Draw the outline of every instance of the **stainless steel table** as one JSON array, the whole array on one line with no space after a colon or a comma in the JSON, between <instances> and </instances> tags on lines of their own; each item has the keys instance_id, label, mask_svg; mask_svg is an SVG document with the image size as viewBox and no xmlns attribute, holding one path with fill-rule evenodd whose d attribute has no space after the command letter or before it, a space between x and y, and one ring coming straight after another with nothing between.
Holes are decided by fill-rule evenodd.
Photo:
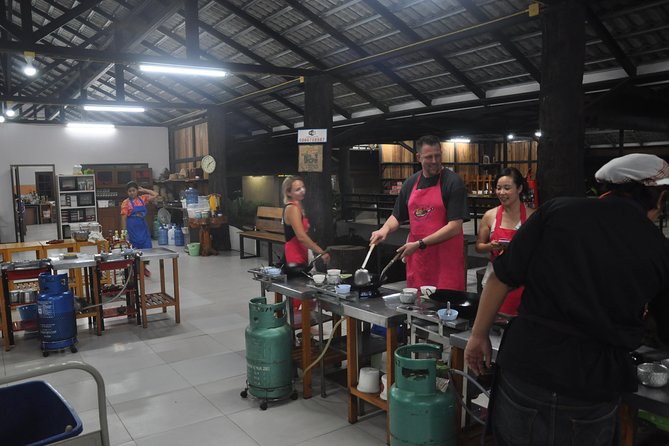
<instances>
[{"instance_id":1,"label":"stainless steel table","mask_svg":"<svg viewBox=\"0 0 669 446\"><path fill-rule=\"evenodd\" d=\"M175 322L180 323L179 279L178 276L178 252L162 247L156 248L142 249L139 258L139 281L140 301L142 324L145 329L148 325L147 314L147 310L157 308L162 308L163 313L167 312L167 307L173 306L175 309ZM152 260L158 260L160 268L160 292L156 293L146 293L145 276L145 264ZM166 292L164 260L172 259L173 281L173 294L171 295Z\"/></svg>"}]
</instances>

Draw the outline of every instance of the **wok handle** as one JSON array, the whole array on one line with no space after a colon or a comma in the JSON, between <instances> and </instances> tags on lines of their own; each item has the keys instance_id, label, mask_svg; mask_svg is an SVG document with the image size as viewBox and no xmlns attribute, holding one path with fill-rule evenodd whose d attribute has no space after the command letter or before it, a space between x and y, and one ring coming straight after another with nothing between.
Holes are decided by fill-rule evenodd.
<instances>
[{"instance_id":1,"label":"wok handle","mask_svg":"<svg viewBox=\"0 0 669 446\"><path fill-rule=\"evenodd\" d=\"M375 246L375 244L371 244L363 263L361 267L361 269L365 269L371 254Z\"/></svg>"},{"instance_id":2,"label":"wok handle","mask_svg":"<svg viewBox=\"0 0 669 446\"><path fill-rule=\"evenodd\" d=\"M402 254L402 252L397 252L393 258L391 260L384 268L381 273L379 277L379 282L382 282L388 270L392 265L394 263L399 259Z\"/></svg>"}]
</instances>

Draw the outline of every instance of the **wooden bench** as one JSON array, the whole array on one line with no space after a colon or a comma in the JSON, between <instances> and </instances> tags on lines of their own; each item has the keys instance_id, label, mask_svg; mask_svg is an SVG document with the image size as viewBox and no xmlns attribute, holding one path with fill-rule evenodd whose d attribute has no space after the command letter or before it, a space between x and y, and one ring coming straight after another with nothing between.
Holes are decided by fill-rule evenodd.
<instances>
[{"instance_id":1,"label":"wooden bench","mask_svg":"<svg viewBox=\"0 0 669 446\"><path fill-rule=\"evenodd\" d=\"M283 208L259 206L257 210L255 230L251 231L244 231L239 233L240 249L240 259L255 257L260 257L260 241L268 242L268 262L272 265L272 246L275 244L285 244L285 237L282 219L283 215ZM255 240L256 244L256 255L245 255L244 248L244 238Z\"/></svg>"}]
</instances>

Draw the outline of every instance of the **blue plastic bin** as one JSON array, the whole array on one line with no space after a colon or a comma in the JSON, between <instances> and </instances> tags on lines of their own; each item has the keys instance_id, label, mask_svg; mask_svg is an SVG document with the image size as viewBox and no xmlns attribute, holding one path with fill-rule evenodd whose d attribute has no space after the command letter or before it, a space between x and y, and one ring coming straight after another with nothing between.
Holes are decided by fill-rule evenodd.
<instances>
[{"instance_id":1,"label":"blue plastic bin","mask_svg":"<svg viewBox=\"0 0 669 446\"><path fill-rule=\"evenodd\" d=\"M0 406L10 410L4 410L3 415L0 419L0 442L5 446L34 446L52 444L79 435L83 429L81 420L72 408L52 386L43 381L32 381L26 383L0 388Z\"/></svg>"}]
</instances>

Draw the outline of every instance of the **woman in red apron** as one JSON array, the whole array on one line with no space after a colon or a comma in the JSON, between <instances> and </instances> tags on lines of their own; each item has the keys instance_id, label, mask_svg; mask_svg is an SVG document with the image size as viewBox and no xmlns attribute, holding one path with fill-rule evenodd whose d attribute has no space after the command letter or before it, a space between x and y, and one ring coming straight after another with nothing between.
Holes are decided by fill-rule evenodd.
<instances>
[{"instance_id":1,"label":"woman in red apron","mask_svg":"<svg viewBox=\"0 0 669 446\"><path fill-rule=\"evenodd\" d=\"M326 253L309 236L307 232L309 228L309 220L305 215L301 204L304 199L306 193L306 189L302 178L295 176L289 176L284 181L282 185L283 196L285 206L283 216L284 231L286 240L284 247L285 259L286 264L301 264L306 266L309 262L308 257L308 250L311 249L316 255ZM296 299L292 301L296 311L300 305L300 301ZM321 257L326 263L329 259L329 254L325 254Z\"/></svg>"},{"instance_id":2,"label":"woman in red apron","mask_svg":"<svg viewBox=\"0 0 669 446\"><path fill-rule=\"evenodd\" d=\"M526 191L522 174L516 168L506 168L501 171L496 180L496 193L501 204L495 208L488 210L482 220L477 238L476 249L478 253L491 253L490 262L487 267L483 282L484 286L492 269L492 261L502 253L521 225L525 223L526 219L534 210L526 207L520 196ZM517 316L517 309L521 299L523 287L519 287L509 292L498 312L510 315Z\"/></svg>"}]
</instances>

